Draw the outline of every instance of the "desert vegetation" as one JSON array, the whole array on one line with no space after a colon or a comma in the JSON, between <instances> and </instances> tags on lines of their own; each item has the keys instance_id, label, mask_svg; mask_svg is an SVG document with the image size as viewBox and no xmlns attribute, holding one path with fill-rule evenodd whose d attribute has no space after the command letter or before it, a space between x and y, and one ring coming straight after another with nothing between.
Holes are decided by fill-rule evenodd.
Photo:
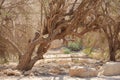
<instances>
[{"instance_id":1,"label":"desert vegetation","mask_svg":"<svg viewBox=\"0 0 120 80\"><path fill-rule=\"evenodd\" d=\"M108 61L115 61L113 62L119 61L120 55L120 4L120 0L1 0L0 3L0 62L1 64L8 63L12 61L18 63L15 69L22 71L27 71L32 69L35 63L39 60L43 60L44 56L47 51L51 50L50 46L52 45L54 40L60 40L63 42L61 48L62 46L63 51L61 51L61 53L70 54L74 53L79 54L81 52L85 53L88 57L95 58L96 60L96 55L100 56L100 58L97 57L98 60L102 60L103 62ZM59 46L59 50L61 49Z\"/></svg>"}]
</instances>

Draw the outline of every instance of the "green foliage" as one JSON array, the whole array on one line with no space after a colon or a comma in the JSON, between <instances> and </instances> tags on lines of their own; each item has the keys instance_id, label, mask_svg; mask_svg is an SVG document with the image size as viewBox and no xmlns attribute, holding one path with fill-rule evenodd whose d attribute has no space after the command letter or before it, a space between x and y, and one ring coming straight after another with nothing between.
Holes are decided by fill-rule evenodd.
<instances>
[{"instance_id":1,"label":"green foliage","mask_svg":"<svg viewBox=\"0 0 120 80\"><path fill-rule=\"evenodd\" d=\"M107 51L106 50L103 54L103 59L105 60L109 60L109 52Z\"/></svg>"},{"instance_id":2,"label":"green foliage","mask_svg":"<svg viewBox=\"0 0 120 80\"><path fill-rule=\"evenodd\" d=\"M116 59L120 59L120 50L117 50L116 53Z\"/></svg>"},{"instance_id":3,"label":"green foliage","mask_svg":"<svg viewBox=\"0 0 120 80\"><path fill-rule=\"evenodd\" d=\"M7 59L1 58L0 59L0 64L4 64L9 62Z\"/></svg>"},{"instance_id":4,"label":"green foliage","mask_svg":"<svg viewBox=\"0 0 120 80\"><path fill-rule=\"evenodd\" d=\"M82 48L82 41L80 40L78 40L74 42L70 41L70 43L69 41L67 47L72 51L80 51Z\"/></svg>"},{"instance_id":5,"label":"green foliage","mask_svg":"<svg viewBox=\"0 0 120 80\"><path fill-rule=\"evenodd\" d=\"M86 48L82 51L88 55L90 55L92 51L92 48L90 47Z\"/></svg>"},{"instance_id":6,"label":"green foliage","mask_svg":"<svg viewBox=\"0 0 120 80\"><path fill-rule=\"evenodd\" d=\"M63 49L64 54L70 54L71 53L70 49L66 48Z\"/></svg>"}]
</instances>

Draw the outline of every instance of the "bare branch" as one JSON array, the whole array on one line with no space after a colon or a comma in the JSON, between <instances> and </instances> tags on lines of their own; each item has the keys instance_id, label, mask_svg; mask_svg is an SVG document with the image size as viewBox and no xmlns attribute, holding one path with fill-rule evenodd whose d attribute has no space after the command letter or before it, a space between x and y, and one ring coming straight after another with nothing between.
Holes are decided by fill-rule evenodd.
<instances>
[{"instance_id":1,"label":"bare branch","mask_svg":"<svg viewBox=\"0 0 120 80\"><path fill-rule=\"evenodd\" d=\"M3 4L4 4L5 0L2 0L0 4L0 10Z\"/></svg>"},{"instance_id":2,"label":"bare branch","mask_svg":"<svg viewBox=\"0 0 120 80\"><path fill-rule=\"evenodd\" d=\"M23 53L19 48L13 41L8 38L3 38L9 42L7 43L9 43L15 48L13 49L17 49L15 50L19 53L18 54L20 58L23 54Z\"/></svg>"}]
</instances>

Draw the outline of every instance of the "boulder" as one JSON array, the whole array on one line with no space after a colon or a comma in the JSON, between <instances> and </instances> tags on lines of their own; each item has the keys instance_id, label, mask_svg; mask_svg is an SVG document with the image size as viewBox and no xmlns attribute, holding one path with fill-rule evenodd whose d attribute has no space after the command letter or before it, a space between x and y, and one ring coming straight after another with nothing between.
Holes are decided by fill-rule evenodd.
<instances>
[{"instance_id":1,"label":"boulder","mask_svg":"<svg viewBox=\"0 0 120 80\"><path fill-rule=\"evenodd\" d=\"M0 76L4 76L5 75L3 71L0 71Z\"/></svg>"},{"instance_id":2,"label":"boulder","mask_svg":"<svg viewBox=\"0 0 120 80\"><path fill-rule=\"evenodd\" d=\"M44 61L45 63L52 62L57 62L59 64L65 64L72 61L71 58L60 58L56 59L52 58L54 59L45 59Z\"/></svg>"},{"instance_id":3,"label":"boulder","mask_svg":"<svg viewBox=\"0 0 120 80\"><path fill-rule=\"evenodd\" d=\"M69 71L69 75L73 77L73 76L80 77L93 77L97 76L98 72L95 68L91 68L83 66L74 66L72 67L71 67Z\"/></svg>"},{"instance_id":4,"label":"boulder","mask_svg":"<svg viewBox=\"0 0 120 80\"><path fill-rule=\"evenodd\" d=\"M52 59L55 58L53 59L65 58L71 58L71 54L46 54L48 55L44 55L44 59Z\"/></svg>"},{"instance_id":5,"label":"boulder","mask_svg":"<svg viewBox=\"0 0 120 80\"><path fill-rule=\"evenodd\" d=\"M120 62L107 62L107 63L103 65L100 69L100 75L111 76L120 75Z\"/></svg>"},{"instance_id":6,"label":"boulder","mask_svg":"<svg viewBox=\"0 0 120 80\"><path fill-rule=\"evenodd\" d=\"M31 71L26 71L24 72L24 76L34 76L34 73L30 70Z\"/></svg>"},{"instance_id":7,"label":"boulder","mask_svg":"<svg viewBox=\"0 0 120 80\"><path fill-rule=\"evenodd\" d=\"M84 58L72 58L72 61L75 62L85 64L93 64L97 62L98 61L94 59Z\"/></svg>"},{"instance_id":8,"label":"boulder","mask_svg":"<svg viewBox=\"0 0 120 80\"><path fill-rule=\"evenodd\" d=\"M71 56L71 58L88 58L88 57L85 53L81 52L77 52L79 53L74 53L70 54Z\"/></svg>"},{"instance_id":9,"label":"boulder","mask_svg":"<svg viewBox=\"0 0 120 80\"><path fill-rule=\"evenodd\" d=\"M49 72L53 74L57 74L57 75L62 73L62 70L61 69L56 67L57 68L50 69Z\"/></svg>"}]
</instances>

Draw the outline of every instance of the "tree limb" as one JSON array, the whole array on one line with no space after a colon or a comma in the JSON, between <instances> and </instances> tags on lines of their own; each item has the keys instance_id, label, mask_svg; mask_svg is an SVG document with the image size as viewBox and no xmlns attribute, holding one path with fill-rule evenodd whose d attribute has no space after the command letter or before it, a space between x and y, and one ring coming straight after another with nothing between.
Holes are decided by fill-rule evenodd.
<instances>
[{"instance_id":1,"label":"tree limb","mask_svg":"<svg viewBox=\"0 0 120 80\"><path fill-rule=\"evenodd\" d=\"M19 57L21 57L23 53L19 48L13 41L8 38L4 38L6 41L7 39L7 42L11 44L14 48L14 50L15 48L18 53Z\"/></svg>"},{"instance_id":2,"label":"tree limb","mask_svg":"<svg viewBox=\"0 0 120 80\"><path fill-rule=\"evenodd\" d=\"M0 4L0 10L2 6L5 1L6 0L2 0Z\"/></svg>"}]
</instances>

